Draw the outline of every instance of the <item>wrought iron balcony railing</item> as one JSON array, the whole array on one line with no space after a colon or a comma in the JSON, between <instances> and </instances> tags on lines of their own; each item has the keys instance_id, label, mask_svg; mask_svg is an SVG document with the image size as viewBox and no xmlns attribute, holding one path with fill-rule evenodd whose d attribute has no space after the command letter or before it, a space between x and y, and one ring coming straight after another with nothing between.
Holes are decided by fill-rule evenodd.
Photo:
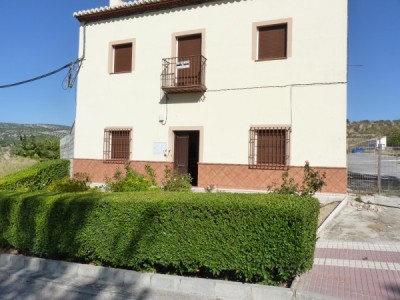
<instances>
[{"instance_id":1,"label":"wrought iron balcony railing","mask_svg":"<svg viewBox=\"0 0 400 300\"><path fill-rule=\"evenodd\" d=\"M161 88L167 93L203 92L206 91L205 78L206 58L200 54L195 56L166 58L162 60Z\"/></svg>"}]
</instances>

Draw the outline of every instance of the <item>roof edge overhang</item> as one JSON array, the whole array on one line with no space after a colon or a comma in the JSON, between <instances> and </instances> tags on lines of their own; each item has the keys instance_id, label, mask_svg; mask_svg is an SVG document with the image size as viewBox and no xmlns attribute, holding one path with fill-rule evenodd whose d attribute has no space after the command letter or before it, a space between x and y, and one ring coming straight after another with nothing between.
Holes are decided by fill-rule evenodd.
<instances>
[{"instance_id":1,"label":"roof edge overhang","mask_svg":"<svg viewBox=\"0 0 400 300\"><path fill-rule=\"evenodd\" d=\"M164 1L148 1L140 3L136 3L134 2L130 5L125 5L114 7L104 7L100 9L96 9L78 12L74 13L74 17L81 22L85 22L98 21L110 19L151 12L171 9L184 6L195 5L210 2L217 0L166 0Z\"/></svg>"}]
</instances>

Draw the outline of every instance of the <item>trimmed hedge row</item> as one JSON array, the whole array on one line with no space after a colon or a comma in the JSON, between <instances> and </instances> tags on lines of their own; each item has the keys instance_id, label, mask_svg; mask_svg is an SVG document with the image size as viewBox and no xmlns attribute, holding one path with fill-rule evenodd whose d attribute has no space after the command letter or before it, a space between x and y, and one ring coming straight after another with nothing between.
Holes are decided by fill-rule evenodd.
<instances>
[{"instance_id":1,"label":"trimmed hedge row","mask_svg":"<svg viewBox=\"0 0 400 300\"><path fill-rule=\"evenodd\" d=\"M262 282L268 284L280 284L311 268L315 244L319 203L315 198L272 194L268 195L191 193L168 193L146 192L109 194L105 193L56 194L42 193L20 193L0 192L0 244L4 247L14 247L26 253L42 257L89 262L130 269L235 280L246 282Z\"/></svg>"},{"instance_id":2,"label":"trimmed hedge row","mask_svg":"<svg viewBox=\"0 0 400 300\"><path fill-rule=\"evenodd\" d=\"M69 175L69 160L63 160L59 159L57 160L51 160L39 163L32 166L28 168L15 173L10 174L4 177L0 178L0 190L5 190L23 192L37 191L42 190L47 188L50 183L56 179L62 178Z\"/></svg>"}]
</instances>

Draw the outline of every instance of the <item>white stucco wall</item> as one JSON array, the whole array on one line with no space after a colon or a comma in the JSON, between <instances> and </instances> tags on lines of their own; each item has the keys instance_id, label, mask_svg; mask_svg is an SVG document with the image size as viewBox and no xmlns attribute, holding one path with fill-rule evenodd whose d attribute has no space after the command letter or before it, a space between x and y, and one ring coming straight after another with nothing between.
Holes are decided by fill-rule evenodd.
<instances>
[{"instance_id":1,"label":"white stucco wall","mask_svg":"<svg viewBox=\"0 0 400 300\"><path fill-rule=\"evenodd\" d=\"M219 163L248 164L248 131L251 125L292 125L290 164L296 166L304 165L304 160L310 160L313 166L346 167L346 88L347 50L347 0L305 0L301 1L283 0L255 0L251 1L231 1L221 4L209 4L158 12L93 23L86 25L86 56L79 74L77 112L75 127L75 158L103 159L103 132L105 127L133 127L131 160L166 161L162 154L153 154L154 142L169 142L170 127L183 126L198 126L203 128L202 153L201 163ZM198 94L170 95L167 106L160 87L160 79L162 58L172 57L172 33L204 29L205 50L203 54L207 59L206 76L207 92L202 96ZM256 62L252 60L252 22L267 21L292 18L292 57L282 60ZM120 74L108 74L109 42L135 38L135 68L132 73ZM166 114L167 122L163 126L158 120L159 114ZM83 47L82 29L80 51ZM167 159L172 161L172 151ZM323 83L338 83L329 85Z\"/></svg>"}]
</instances>

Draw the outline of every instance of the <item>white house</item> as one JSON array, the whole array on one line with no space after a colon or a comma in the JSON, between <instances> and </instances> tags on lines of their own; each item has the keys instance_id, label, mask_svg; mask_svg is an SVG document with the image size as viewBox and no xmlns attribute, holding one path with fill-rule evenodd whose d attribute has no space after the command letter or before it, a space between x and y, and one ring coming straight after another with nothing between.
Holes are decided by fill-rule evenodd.
<instances>
[{"instance_id":1,"label":"white house","mask_svg":"<svg viewBox=\"0 0 400 300\"><path fill-rule=\"evenodd\" d=\"M323 190L330 193L345 193L347 185L346 152L347 29L348 12L346 0L220 0L140 0L129 2L110 0L110 6L81 11L73 14L81 22L80 39L80 56L84 58L78 78L77 107L74 132L73 171L90 173L93 181L100 183L127 163L141 171L146 164L151 165L161 179L165 165L192 174L194 186L203 187L210 185L228 189L264 189L273 182L279 182L282 173L286 170L297 179L301 178L305 161L310 161L311 166L326 173L327 186Z\"/></svg>"},{"instance_id":2,"label":"white house","mask_svg":"<svg viewBox=\"0 0 400 300\"><path fill-rule=\"evenodd\" d=\"M368 147L379 148L383 150L385 150L387 146L387 137L385 136L381 136L377 137L368 141Z\"/></svg>"}]
</instances>

